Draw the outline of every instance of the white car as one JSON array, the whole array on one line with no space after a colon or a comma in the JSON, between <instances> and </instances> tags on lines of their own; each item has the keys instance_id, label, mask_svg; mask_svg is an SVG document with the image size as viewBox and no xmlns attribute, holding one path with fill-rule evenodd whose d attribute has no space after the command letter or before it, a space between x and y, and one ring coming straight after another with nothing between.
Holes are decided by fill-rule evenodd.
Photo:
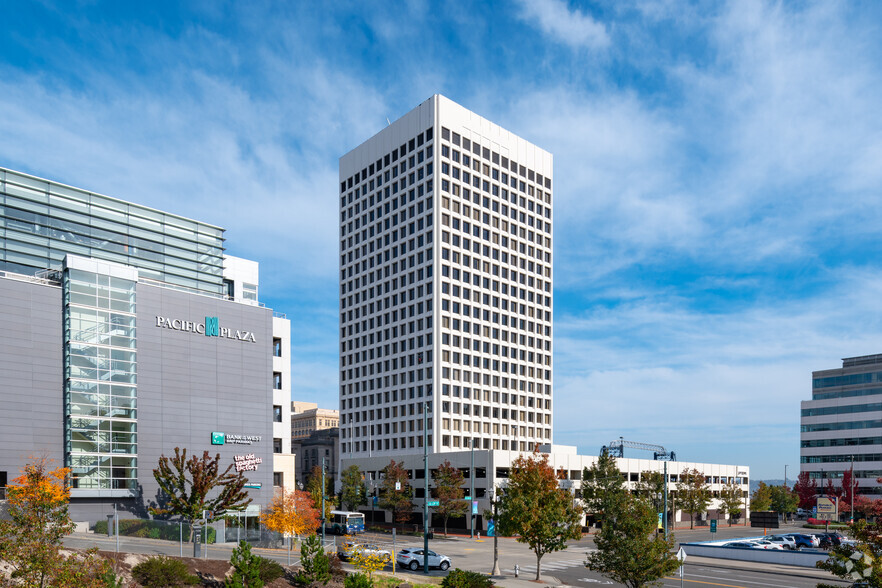
<instances>
[{"instance_id":1,"label":"white car","mask_svg":"<svg viewBox=\"0 0 882 588\"><path fill-rule=\"evenodd\" d=\"M763 539L758 540L753 540L750 542L759 547L757 548L776 550L784 550L783 544L778 543L774 543L770 541Z\"/></svg>"},{"instance_id":2,"label":"white car","mask_svg":"<svg viewBox=\"0 0 882 588\"><path fill-rule=\"evenodd\" d=\"M398 565L403 568L408 568L413 571L420 569L423 565L424 561L424 550L415 548L406 548L399 551L396 558ZM428 568L436 567L445 572L451 566L451 561L449 557L436 553L432 551L428 551Z\"/></svg>"},{"instance_id":3,"label":"white car","mask_svg":"<svg viewBox=\"0 0 882 588\"><path fill-rule=\"evenodd\" d=\"M793 537L786 535L775 535L765 538L770 542L782 545L785 549L794 550L797 548L795 539Z\"/></svg>"}]
</instances>

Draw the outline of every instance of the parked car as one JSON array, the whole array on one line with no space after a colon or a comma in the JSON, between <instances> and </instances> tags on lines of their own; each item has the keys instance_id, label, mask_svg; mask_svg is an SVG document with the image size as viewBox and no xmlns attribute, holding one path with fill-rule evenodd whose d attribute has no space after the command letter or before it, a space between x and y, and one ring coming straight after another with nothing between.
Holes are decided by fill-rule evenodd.
<instances>
[{"instance_id":1,"label":"parked car","mask_svg":"<svg viewBox=\"0 0 882 588\"><path fill-rule=\"evenodd\" d=\"M783 548L790 550L796 550L797 546L794 538L788 535L774 535L765 538L770 542L782 545Z\"/></svg>"},{"instance_id":2,"label":"parked car","mask_svg":"<svg viewBox=\"0 0 882 588\"><path fill-rule=\"evenodd\" d=\"M838 546L845 537L841 534L837 532L831 532L827 533L820 533L816 534L821 538L823 544L823 537L827 537L830 541L832 546Z\"/></svg>"},{"instance_id":3,"label":"parked car","mask_svg":"<svg viewBox=\"0 0 882 588\"><path fill-rule=\"evenodd\" d=\"M391 562L392 557L389 551L374 544L359 544L349 541L342 543L337 553L339 559L343 561L348 561L352 556L353 552L357 552L369 556L379 556L384 562Z\"/></svg>"},{"instance_id":4,"label":"parked car","mask_svg":"<svg viewBox=\"0 0 882 588\"><path fill-rule=\"evenodd\" d=\"M762 539L752 540L751 543L758 546L763 549L778 550L784 550L784 546L778 543L774 543L768 540Z\"/></svg>"},{"instance_id":5,"label":"parked car","mask_svg":"<svg viewBox=\"0 0 882 588\"><path fill-rule=\"evenodd\" d=\"M723 547L730 548L762 548L751 542L745 541L734 541L729 543L724 544Z\"/></svg>"},{"instance_id":6,"label":"parked car","mask_svg":"<svg viewBox=\"0 0 882 588\"><path fill-rule=\"evenodd\" d=\"M420 569L424 561L424 549L405 548L400 550L397 555L396 560L399 566L408 568L413 571ZM439 568L445 572L451 565L451 561L449 557L436 553L432 551L428 551L428 567L431 568L435 567Z\"/></svg>"},{"instance_id":7,"label":"parked car","mask_svg":"<svg viewBox=\"0 0 882 588\"><path fill-rule=\"evenodd\" d=\"M813 535L799 534L787 534L794 539L797 549L804 548L808 548L810 549L820 547L820 541L818 537Z\"/></svg>"}]
</instances>

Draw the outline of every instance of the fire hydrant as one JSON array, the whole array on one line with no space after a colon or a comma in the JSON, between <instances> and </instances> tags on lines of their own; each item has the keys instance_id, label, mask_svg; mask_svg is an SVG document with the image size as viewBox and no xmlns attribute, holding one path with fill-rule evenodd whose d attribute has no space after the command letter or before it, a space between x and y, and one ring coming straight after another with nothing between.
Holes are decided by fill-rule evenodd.
<instances>
[{"instance_id":1,"label":"fire hydrant","mask_svg":"<svg viewBox=\"0 0 882 588\"><path fill-rule=\"evenodd\" d=\"M514 568L515 578L518 578L519 574L519 565L517 564L515 564Z\"/></svg>"}]
</instances>

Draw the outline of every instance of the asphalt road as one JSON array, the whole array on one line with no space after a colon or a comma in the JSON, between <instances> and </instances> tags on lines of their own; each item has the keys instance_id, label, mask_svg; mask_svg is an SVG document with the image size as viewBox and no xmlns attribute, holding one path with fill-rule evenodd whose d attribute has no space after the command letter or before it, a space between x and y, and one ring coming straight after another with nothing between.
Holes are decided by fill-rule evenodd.
<instances>
[{"instance_id":1,"label":"asphalt road","mask_svg":"<svg viewBox=\"0 0 882 588\"><path fill-rule=\"evenodd\" d=\"M812 569L700 558L687 559L682 586L694 588L813 588L820 581L839 584L831 575ZM569 543L568 549L546 555L542 562L542 579L560 584L583 587L600 586L621 586L584 567L586 554L595 547L591 536ZM493 561L493 538L449 537L437 536L430 543L430 549L450 557L454 567L490 573ZM526 586L535 576L535 557L529 547L507 538L499 538L499 563L503 576L497 579L497 585L513 587ZM721 526L713 538L707 528L693 530L679 529L674 535L678 542L692 542L763 535L763 529ZM128 553L180 555L180 546L177 542L120 537L120 550ZM64 539L65 545L76 548L98 547L103 550L115 551L116 539L94 534L75 534ZM215 559L229 559L233 544L208 546L208 557ZM283 549L266 549L256 548L255 552L284 564L288 562L288 555ZM394 548L423 547L422 539L417 537L397 536ZM392 535L372 534L362 538L367 542L377 543L387 548L392 548ZM682 585L679 576L663 580L663 586L674 588ZM395 570L400 576L418 578L423 573ZM786 527L772 532L804 531L799 527ZM192 545L185 545L184 556L192 556ZM293 551L290 562L297 563L299 554ZM430 576L444 576L443 572L432 570ZM519 567L519 578L514 578L515 565Z\"/></svg>"}]
</instances>

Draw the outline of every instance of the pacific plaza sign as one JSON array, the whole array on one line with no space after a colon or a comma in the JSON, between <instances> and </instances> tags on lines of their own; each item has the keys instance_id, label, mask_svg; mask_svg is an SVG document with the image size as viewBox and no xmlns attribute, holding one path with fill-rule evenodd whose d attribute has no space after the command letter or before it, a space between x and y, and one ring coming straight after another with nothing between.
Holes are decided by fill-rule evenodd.
<instances>
[{"instance_id":1,"label":"pacific plaza sign","mask_svg":"<svg viewBox=\"0 0 882 588\"><path fill-rule=\"evenodd\" d=\"M246 330L238 330L220 326L218 317L205 317L205 322L201 323L180 319L174 319L157 315L156 318L156 327L191 333L204 335L210 337L218 337L247 342L257 343L254 333Z\"/></svg>"}]
</instances>

